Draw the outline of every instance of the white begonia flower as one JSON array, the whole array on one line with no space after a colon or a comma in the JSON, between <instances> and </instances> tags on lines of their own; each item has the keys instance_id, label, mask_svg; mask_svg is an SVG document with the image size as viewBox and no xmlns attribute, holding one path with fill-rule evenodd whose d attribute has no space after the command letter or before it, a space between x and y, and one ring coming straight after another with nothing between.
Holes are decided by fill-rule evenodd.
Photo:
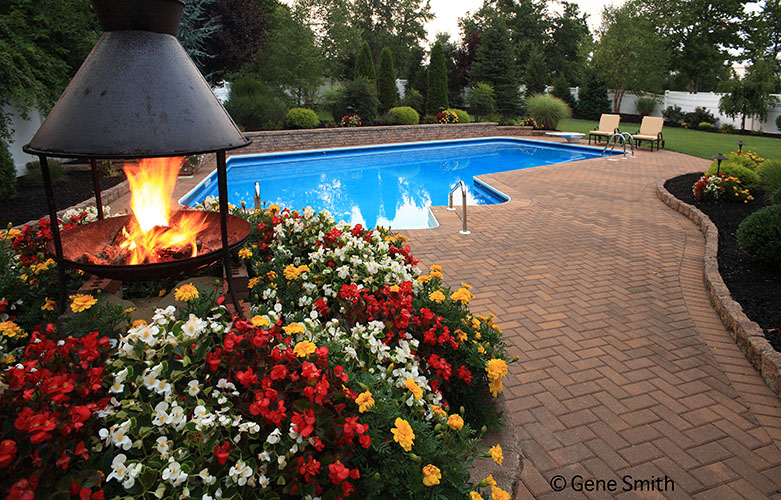
<instances>
[{"instance_id":1,"label":"white begonia flower","mask_svg":"<svg viewBox=\"0 0 781 500\"><path fill-rule=\"evenodd\" d=\"M156 309L152 319L154 323L166 324L170 320L174 320L175 316L176 308L172 305L170 305L164 309Z\"/></svg>"},{"instance_id":2,"label":"white begonia flower","mask_svg":"<svg viewBox=\"0 0 781 500\"><path fill-rule=\"evenodd\" d=\"M271 461L271 455L267 452L269 451L263 451L258 455L258 459L264 461L268 462Z\"/></svg>"},{"instance_id":3,"label":"white begonia flower","mask_svg":"<svg viewBox=\"0 0 781 500\"><path fill-rule=\"evenodd\" d=\"M246 485L248 480L253 474L253 470L245 463L240 459L236 464L236 465L230 468L229 472L229 476L238 486L242 486Z\"/></svg>"},{"instance_id":4,"label":"white begonia flower","mask_svg":"<svg viewBox=\"0 0 781 500\"><path fill-rule=\"evenodd\" d=\"M171 408L165 423L173 426L177 430L183 429L186 423L187 419L183 409L181 406L174 404Z\"/></svg>"},{"instance_id":5,"label":"white begonia flower","mask_svg":"<svg viewBox=\"0 0 781 500\"><path fill-rule=\"evenodd\" d=\"M200 385L199 381L194 379L194 380L189 381L188 384L187 392L189 395L194 397L198 395L200 391Z\"/></svg>"},{"instance_id":6,"label":"white begonia flower","mask_svg":"<svg viewBox=\"0 0 781 500\"><path fill-rule=\"evenodd\" d=\"M163 459L168 458L169 448L169 439L165 436L160 436L156 441L156 449L160 454Z\"/></svg>"},{"instance_id":7,"label":"white begonia flower","mask_svg":"<svg viewBox=\"0 0 781 500\"><path fill-rule=\"evenodd\" d=\"M285 456L279 456L277 459L278 465L278 469L280 470L284 469L287 465L287 460Z\"/></svg>"},{"instance_id":8,"label":"white begonia flower","mask_svg":"<svg viewBox=\"0 0 781 500\"><path fill-rule=\"evenodd\" d=\"M171 456L168 466L162 471L162 479L166 481L175 487L177 487L183 483L187 480L188 475L181 470L181 465L177 462Z\"/></svg>"},{"instance_id":9,"label":"white begonia flower","mask_svg":"<svg viewBox=\"0 0 781 500\"><path fill-rule=\"evenodd\" d=\"M349 276L350 272L350 268L349 267L345 265L340 267L336 269L337 275L338 275L340 279L345 279Z\"/></svg>"},{"instance_id":10,"label":"white begonia flower","mask_svg":"<svg viewBox=\"0 0 781 500\"><path fill-rule=\"evenodd\" d=\"M147 390L155 390L158 384L160 375L163 367L161 363L153 367L145 369L142 375L143 384Z\"/></svg>"},{"instance_id":11,"label":"white begonia flower","mask_svg":"<svg viewBox=\"0 0 781 500\"><path fill-rule=\"evenodd\" d=\"M124 481L126 477L128 472L126 464L127 456L121 453L116 455L112 461L111 468L112 466L112 472L107 476L106 480L107 482L115 478L118 481Z\"/></svg>"},{"instance_id":12,"label":"white begonia flower","mask_svg":"<svg viewBox=\"0 0 781 500\"><path fill-rule=\"evenodd\" d=\"M202 500L215 500L213 499L215 498L210 495L205 493L202 497Z\"/></svg>"},{"instance_id":13,"label":"white begonia flower","mask_svg":"<svg viewBox=\"0 0 781 500\"><path fill-rule=\"evenodd\" d=\"M281 432L279 428L275 428L267 437L266 441L270 444L274 445L275 444L279 443L279 442L281 438Z\"/></svg>"},{"instance_id":14,"label":"white begonia flower","mask_svg":"<svg viewBox=\"0 0 781 500\"><path fill-rule=\"evenodd\" d=\"M172 386L166 380L162 379L157 379L157 382L154 387L154 390L157 394L165 396L167 400L172 390Z\"/></svg>"},{"instance_id":15,"label":"white begonia flower","mask_svg":"<svg viewBox=\"0 0 781 500\"><path fill-rule=\"evenodd\" d=\"M205 486L206 485L211 485L215 484L217 478L209 473L208 469L204 468L199 472L199 476L202 480Z\"/></svg>"},{"instance_id":16,"label":"white begonia flower","mask_svg":"<svg viewBox=\"0 0 781 500\"><path fill-rule=\"evenodd\" d=\"M114 374L114 381L110 389L110 393L119 393L123 392L124 388L123 382L124 382L129 372L128 368L126 367Z\"/></svg>"},{"instance_id":17,"label":"white begonia flower","mask_svg":"<svg viewBox=\"0 0 781 500\"><path fill-rule=\"evenodd\" d=\"M133 487L135 483L135 480L141 472L143 468L143 463L136 463L128 466L128 477L121 483L125 489L129 489Z\"/></svg>"},{"instance_id":18,"label":"white begonia flower","mask_svg":"<svg viewBox=\"0 0 781 500\"><path fill-rule=\"evenodd\" d=\"M152 417L152 421L153 425L160 426L165 425L168 415L167 411L169 407L168 403L164 401L157 403L154 409L154 413Z\"/></svg>"},{"instance_id":19,"label":"white begonia flower","mask_svg":"<svg viewBox=\"0 0 781 500\"><path fill-rule=\"evenodd\" d=\"M108 438L108 441L115 446L123 449L124 450L129 450L133 443L128 435L132 421L128 420L118 425L112 425L108 432L104 433L105 429L101 429L99 435L104 439Z\"/></svg>"},{"instance_id":20,"label":"white begonia flower","mask_svg":"<svg viewBox=\"0 0 781 500\"><path fill-rule=\"evenodd\" d=\"M158 326L154 325L147 325L140 328L138 334L138 339L146 344L151 347L154 347L158 342L157 336L159 332Z\"/></svg>"},{"instance_id":21,"label":"white begonia flower","mask_svg":"<svg viewBox=\"0 0 781 500\"><path fill-rule=\"evenodd\" d=\"M197 338L206 327L208 323L191 313L188 320L182 327L183 339L188 340Z\"/></svg>"},{"instance_id":22,"label":"white begonia flower","mask_svg":"<svg viewBox=\"0 0 781 500\"><path fill-rule=\"evenodd\" d=\"M269 487L270 481L264 474L260 474L259 478L258 479L258 484L263 488Z\"/></svg>"}]
</instances>

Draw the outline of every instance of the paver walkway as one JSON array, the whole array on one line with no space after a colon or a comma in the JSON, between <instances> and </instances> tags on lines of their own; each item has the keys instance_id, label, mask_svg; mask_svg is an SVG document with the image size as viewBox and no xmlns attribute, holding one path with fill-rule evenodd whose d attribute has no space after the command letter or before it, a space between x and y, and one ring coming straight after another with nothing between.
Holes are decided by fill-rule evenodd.
<instances>
[{"instance_id":1,"label":"paver walkway","mask_svg":"<svg viewBox=\"0 0 781 500\"><path fill-rule=\"evenodd\" d=\"M781 498L781 404L732 341L708 301L703 281L704 238L693 223L658 200L654 191L657 180L707 168L707 161L675 153L641 151L635 159L614 162L601 159L481 176L487 182L511 196L513 201L500 205L469 208L470 236L458 235L460 222L455 214L436 208L441 227L431 230L406 231L421 265L442 264L448 284L471 283L477 296L472 305L475 312L496 314L512 356L519 355L519 362L511 365L505 392L508 410L504 432L517 435L524 457L522 475L514 498ZM601 492L575 491L579 477L604 481ZM624 492L623 476L647 481L644 492ZM549 482L557 475L556 485L566 487L555 494ZM615 492L606 492L610 479L615 481Z\"/></svg>"}]
</instances>

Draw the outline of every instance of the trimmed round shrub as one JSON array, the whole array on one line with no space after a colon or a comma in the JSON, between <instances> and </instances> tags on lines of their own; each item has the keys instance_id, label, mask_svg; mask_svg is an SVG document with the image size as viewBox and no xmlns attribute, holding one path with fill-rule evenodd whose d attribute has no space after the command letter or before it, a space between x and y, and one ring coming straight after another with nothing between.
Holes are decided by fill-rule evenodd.
<instances>
[{"instance_id":1,"label":"trimmed round shrub","mask_svg":"<svg viewBox=\"0 0 781 500\"><path fill-rule=\"evenodd\" d=\"M776 267L781 267L781 205L772 205L758 210L749 216L739 225L736 236L740 248L758 260Z\"/></svg>"},{"instance_id":2,"label":"trimmed round shrub","mask_svg":"<svg viewBox=\"0 0 781 500\"><path fill-rule=\"evenodd\" d=\"M722 161L719 172L725 174L725 176L733 176L739 179L744 187L750 189L754 188L759 181L759 177L757 173L735 161L730 159L728 160ZM715 159L706 173L710 175L716 175L717 169L717 162Z\"/></svg>"},{"instance_id":3,"label":"trimmed round shrub","mask_svg":"<svg viewBox=\"0 0 781 500\"><path fill-rule=\"evenodd\" d=\"M471 123L471 117L466 111L458 109L450 108L445 111L448 111L454 113L458 116L458 123Z\"/></svg>"},{"instance_id":4,"label":"trimmed round shrub","mask_svg":"<svg viewBox=\"0 0 781 500\"><path fill-rule=\"evenodd\" d=\"M407 106L403 106L399 107L390 108L389 113L394 119L393 123L399 125L415 125L419 124L420 118L419 113L411 107Z\"/></svg>"},{"instance_id":5,"label":"trimmed round shrub","mask_svg":"<svg viewBox=\"0 0 781 500\"><path fill-rule=\"evenodd\" d=\"M711 123L707 122L700 122L698 125L698 129L703 130L710 130L714 127L713 126Z\"/></svg>"},{"instance_id":6,"label":"trimmed round shrub","mask_svg":"<svg viewBox=\"0 0 781 500\"><path fill-rule=\"evenodd\" d=\"M5 142L0 141L0 198L10 198L16 194L16 169L11 155Z\"/></svg>"},{"instance_id":7,"label":"trimmed round shrub","mask_svg":"<svg viewBox=\"0 0 781 500\"><path fill-rule=\"evenodd\" d=\"M286 128L291 129L307 129L318 128L320 121L317 114L314 110L303 108L291 108L286 115L285 122Z\"/></svg>"},{"instance_id":8,"label":"trimmed round shrub","mask_svg":"<svg viewBox=\"0 0 781 500\"><path fill-rule=\"evenodd\" d=\"M529 113L535 120L539 124L543 125L543 128L554 130L561 119L571 117L571 110L567 104L562 100L553 96L545 94L536 94L526 98L526 106Z\"/></svg>"}]
</instances>

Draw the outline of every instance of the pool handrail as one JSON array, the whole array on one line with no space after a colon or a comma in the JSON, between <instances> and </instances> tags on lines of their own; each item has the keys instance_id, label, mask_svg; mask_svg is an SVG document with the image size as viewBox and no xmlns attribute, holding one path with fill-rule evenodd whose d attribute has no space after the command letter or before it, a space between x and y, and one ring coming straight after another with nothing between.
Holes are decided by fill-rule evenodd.
<instances>
[{"instance_id":1,"label":"pool handrail","mask_svg":"<svg viewBox=\"0 0 781 500\"><path fill-rule=\"evenodd\" d=\"M457 210L453 207L453 193L460 188L462 195L462 230L458 233L466 235L471 234L467 227L467 189L463 180L459 180L457 184L450 189L448 197L448 210L453 211Z\"/></svg>"}]
</instances>

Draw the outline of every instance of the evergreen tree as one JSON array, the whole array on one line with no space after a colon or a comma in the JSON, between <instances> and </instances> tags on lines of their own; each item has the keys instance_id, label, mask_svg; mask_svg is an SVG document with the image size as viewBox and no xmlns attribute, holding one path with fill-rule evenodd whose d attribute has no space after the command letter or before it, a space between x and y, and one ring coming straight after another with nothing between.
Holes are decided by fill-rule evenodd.
<instances>
[{"instance_id":1,"label":"evergreen tree","mask_svg":"<svg viewBox=\"0 0 781 500\"><path fill-rule=\"evenodd\" d=\"M576 102L573 95L570 91L569 84L565 76L562 74L553 81L553 86L551 94L561 99L570 106L573 111L576 107Z\"/></svg>"},{"instance_id":2,"label":"evergreen tree","mask_svg":"<svg viewBox=\"0 0 781 500\"><path fill-rule=\"evenodd\" d=\"M435 43L431 51L430 62L427 77L426 114L434 114L438 113L440 108L448 108L448 98L447 75L444 53L441 44Z\"/></svg>"},{"instance_id":3,"label":"evergreen tree","mask_svg":"<svg viewBox=\"0 0 781 500\"><path fill-rule=\"evenodd\" d=\"M506 116L512 116L518 113L519 105L519 87L512 42L505 21L500 18L495 18L491 24L485 29L469 73L469 80L475 84L479 82L487 83L494 87L497 111Z\"/></svg>"},{"instance_id":4,"label":"evergreen tree","mask_svg":"<svg viewBox=\"0 0 781 500\"><path fill-rule=\"evenodd\" d=\"M356 59L354 76L357 78L363 78L375 85L377 80L373 58L368 42L364 41Z\"/></svg>"},{"instance_id":5,"label":"evergreen tree","mask_svg":"<svg viewBox=\"0 0 781 500\"><path fill-rule=\"evenodd\" d=\"M599 75L595 71L591 70L587 74L585 81L580 89L577 110L580 115L587 119L596 120L600 119L601 114L610 112L610 103L608 99L606 85Z\"/></svg>"},{"instance_id":6,"label":"evergreen tree","mask_svg":"<svg viewBox=\"0 0 781 500\"><path fill-rule=\"evenodd\" d=\"M201 72L203 72L205 61L215 56L206 52L206 45L209 37L219 30L220 26L216 18L207 16L208 9L214 4L216 0L191 0L185 3L181 20L176 35L181 44Z\"/></svg>"},{"instance_id":7,"label":"evergreen tree","mask_svg":"<svg viewBox=\"0 0 781 500\"><path fill-rule=\"evenodd\" d=\"M538 47L534 47L530 52L525 68L524 81L527 96L544 93L548 82L549 73L544 55Z\"/></svg>"},{"instance_id":8,"label":"evergreen tree","mask_svg":"<svg viewBox=\"0 0 781 500\"><path fill-rule=\"evenodd\" d=\"M380 103L380 107L379 111L382 113L386 112L391 108L395 106L398 101L398 94L396 86L396 79L392 53L389 47L385 47L381 53L379 63L378 88L378 95Z\"/></svg>"}]
</instances>

